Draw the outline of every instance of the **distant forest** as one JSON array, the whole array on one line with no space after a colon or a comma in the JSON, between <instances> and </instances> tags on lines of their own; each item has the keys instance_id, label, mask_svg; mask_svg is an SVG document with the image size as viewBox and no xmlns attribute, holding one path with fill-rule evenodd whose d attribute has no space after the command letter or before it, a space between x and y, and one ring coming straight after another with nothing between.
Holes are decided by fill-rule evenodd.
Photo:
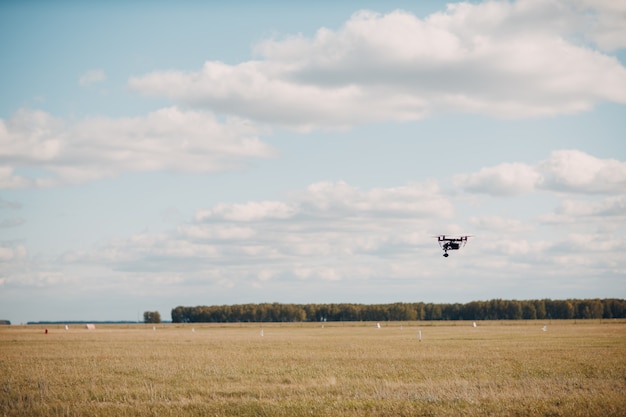
<instances>
[{"instance_id":1,"label":"distant forest","mask_svg":"<svg viewBox=\"0 0 626 417\"><path fill-rule=\"evenodd\" d=\"M552 300L548 299L523 301L494 299L489 301L475 301L467 303L441 304L427 303L357 304L342 303L338 304L288 304L274 303L187 307L179 306L171 310L172 323L217 322L221 323L244 322L367 321L457 320L523 320L546 319L597 319L626 318L626 299L584 299Z\"/></svg>"}]
</instances>

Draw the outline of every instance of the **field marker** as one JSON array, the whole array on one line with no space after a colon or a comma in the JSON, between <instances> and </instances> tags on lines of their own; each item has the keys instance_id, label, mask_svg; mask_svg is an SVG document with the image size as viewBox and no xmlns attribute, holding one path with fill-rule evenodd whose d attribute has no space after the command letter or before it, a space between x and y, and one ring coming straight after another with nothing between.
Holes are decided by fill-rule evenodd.
<instances>
[{"instance_id":1,"label":"field marker","mask_svg":"<svg viewBox=\"0 0 626 417\"><path fill-rule=\"evenodd\" d=\"M546 330L547 332L547 327L548 326L544 325L541 330L545 332Z\"/></svg>"},{"instance_id":2,"label":"field marker","mask_svg":"<svg viewBox=\"0 0 626 417\"><path fill-rule=\"evenodd\" d=\"M260 336L264 336L264 332L263 329L261 329L260 334Z\"/></svg>"},{"instance_id":3,"label":"field marker","mask_svg":"<svg viewBox=\"0 0 626 417\"><path fill-rule=\"evenodd\" d=\"M421 342L422 340L422 334L421 330L418 330L418 341Z\"/></svg>"}]
</instances>

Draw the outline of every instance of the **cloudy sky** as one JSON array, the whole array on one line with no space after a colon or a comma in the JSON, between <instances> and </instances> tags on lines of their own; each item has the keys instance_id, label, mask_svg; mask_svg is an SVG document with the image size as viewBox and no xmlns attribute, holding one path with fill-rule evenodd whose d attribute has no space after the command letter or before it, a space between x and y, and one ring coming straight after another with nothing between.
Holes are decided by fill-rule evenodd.
<instances>
[{"instance_id":1,"label":"cloudy sky","mask_svg":"<svg viewBox=\"0 0 626 417\"><path fill-rule=\"evenodd\" d=\"M188 2L178 7L172 2L4 2L0 3L0 292L0 318L16 323L43 320L135 320L147 310L158 310L166 320L175 306L271 302L312 303L464 302L497 298L508 299L626 297L626 3L606 0L528 0L461 3L396 1L282 2ZM474 234L467 246L446 259L432 234Z\"/></svg>"}]
</instances>

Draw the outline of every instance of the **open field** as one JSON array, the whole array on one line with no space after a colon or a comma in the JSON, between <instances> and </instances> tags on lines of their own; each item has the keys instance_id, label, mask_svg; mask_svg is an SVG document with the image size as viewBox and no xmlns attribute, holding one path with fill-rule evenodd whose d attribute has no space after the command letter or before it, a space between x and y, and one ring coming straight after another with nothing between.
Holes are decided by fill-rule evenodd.
<instances>
[{"instance_id":1,"label":"open field","mask_svg":"<svg viewBox=\"0 0 626 417\"><path fill-rule=\"evenodd\" d=\"M482 416L487 415L626 416L626 320L579 321L479 322L475 329L470 322L401 322L383 323L343 323L249 324L195 324L140 325L101 326L90 331L78 326L0 326L0 416L274 416L453 415Z\"/></svg>"}]
</instances>

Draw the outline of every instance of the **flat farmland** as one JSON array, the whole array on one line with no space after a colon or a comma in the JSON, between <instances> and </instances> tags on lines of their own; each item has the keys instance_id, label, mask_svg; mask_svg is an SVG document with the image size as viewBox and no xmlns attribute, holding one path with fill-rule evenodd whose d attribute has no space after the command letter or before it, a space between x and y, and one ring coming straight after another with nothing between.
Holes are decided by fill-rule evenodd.
<instances>
[{"instance_id":1,"label":"flat farmland","mask_svg":"<svg viewBox=\"0 0 626 417\"><path fill-rule=\"evenodd\" d=\"M472 416L626 416L626 320L578 321L548 321L478 322L475 328L471 322L395 322L375 323L213 324L103 325L89 331L78 325L20 326L0 326L0 416L433 416L459 415Z\"/></svg>"}]
</instances>

